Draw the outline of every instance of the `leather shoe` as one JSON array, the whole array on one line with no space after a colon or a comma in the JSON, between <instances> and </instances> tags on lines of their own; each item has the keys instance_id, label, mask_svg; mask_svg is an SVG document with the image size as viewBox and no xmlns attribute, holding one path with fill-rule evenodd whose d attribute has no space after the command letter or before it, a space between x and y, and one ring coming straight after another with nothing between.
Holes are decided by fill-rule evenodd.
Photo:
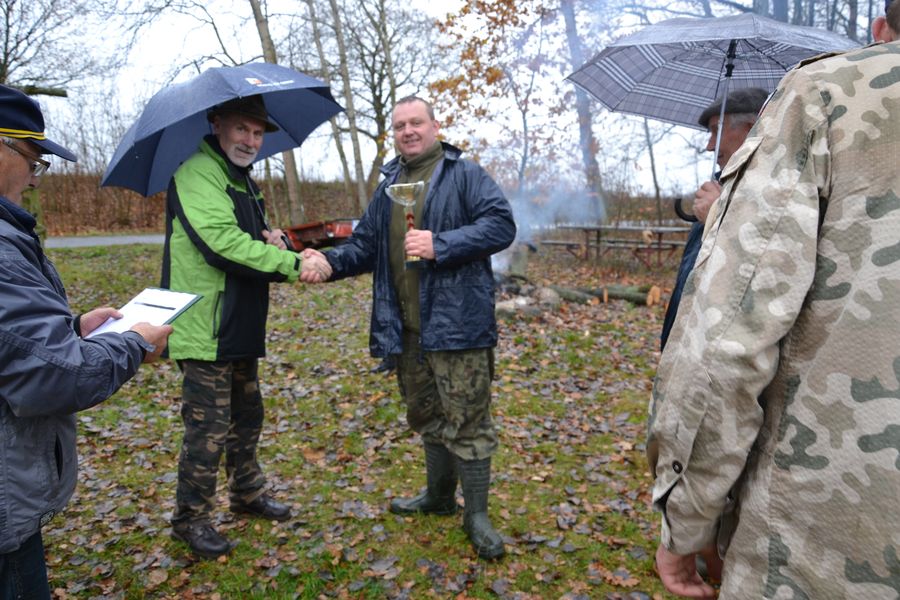
<instances>
[{"instance_id":1,"label":"leather shoe","mask_svg":"<svg viewBox=\"0 0 900 600\"><path fill-rule=\"evenodd\" d=\"M203 558L214 559L227 554L236 546L236 542L232 542L222 535L207 521L184 523L172 526L172 537L187 544L193 553Z\"/></svg>"},{"instance_id":2,"label":"leather shoe","mask_svg":"<svg viewBox=\"0 0 900 600\"><path fill-rule=\"evenodd\" d=\"M245 503L232 501L230 508L233 513L245 513L271 520L282 521L288 520L292 516L288 506L275 500L267 494L262 494L253 501Z\"/></svg>"}]
</instances>

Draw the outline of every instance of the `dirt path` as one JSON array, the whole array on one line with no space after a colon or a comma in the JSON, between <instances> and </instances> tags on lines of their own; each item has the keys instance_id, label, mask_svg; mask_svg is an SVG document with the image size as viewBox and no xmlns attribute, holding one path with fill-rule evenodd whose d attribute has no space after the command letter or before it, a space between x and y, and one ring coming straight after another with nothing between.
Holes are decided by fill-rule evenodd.
<instances>
[{"instance_id":1,"label":"dirt path","mask_svg":"<svg viewBox=\"0 0 900 600\"><path fill-rule=\"evenodd\" d=\"M45 239L44 246L47 248L67 248L132 244L162 244L164 241L164 234L150 234L146 235L97 236L59 237L53 237Z\"/></svg>"}]
</instances>

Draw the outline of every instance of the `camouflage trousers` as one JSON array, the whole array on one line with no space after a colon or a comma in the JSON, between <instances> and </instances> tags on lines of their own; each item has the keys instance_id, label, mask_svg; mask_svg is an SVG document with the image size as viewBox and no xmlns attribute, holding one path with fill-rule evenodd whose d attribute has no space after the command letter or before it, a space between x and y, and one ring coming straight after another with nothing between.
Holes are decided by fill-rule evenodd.
<instances>
[{"instance_id":1,"label":"camouflage trousers","mask_svg":"<svg viewBox=\"0 0 900 600\"><path fill-rule=\"evenodd\" d=\"M175 513L172 519L173 524L207 519L214 508L218 470L223 451L230 495L232 502L250 502L262 494L265 478L257 461L256 450L262 427L264 412L257 376L258 364L257 358L237 361L204 361L186 360L178 361L184 375L182 389L182 417L185 429L179 461Z\"/></svg>"},{"instance_id":2,"label":"camouflage trousers","mask_svg":"<svg viewBox=\"0 0 900 600\"><path fill-rule=\"evenodd\" d=\"M452 351L422 352L416 334L404 332L404 350L396 364L399 387L407 408L407 420L411 428L420 434L426 443L443 444L450 452L464 460L478 460L493 456L498 446L498 439L491 415L491 381L493 377L493 349L487 348Z\"/></svg>"}]
</instances>

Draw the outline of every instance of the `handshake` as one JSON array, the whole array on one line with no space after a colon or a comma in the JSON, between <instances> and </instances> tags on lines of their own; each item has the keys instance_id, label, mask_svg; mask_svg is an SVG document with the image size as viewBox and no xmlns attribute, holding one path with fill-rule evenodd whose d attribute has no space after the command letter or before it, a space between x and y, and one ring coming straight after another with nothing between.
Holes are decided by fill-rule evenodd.
<instances>
[{"instance_id":1,"label":"handshake","mask_svg":"<svg viewBox=\"0 0 900 600\"><path fill-rule=\"evenodd\" d=\"M303 250L301 254L302 262L300 280L306 283L322 283L328 280L332 273L331 267L324 255L320 252L312 248L308 248Z\"/></svg>"}]
</instances>

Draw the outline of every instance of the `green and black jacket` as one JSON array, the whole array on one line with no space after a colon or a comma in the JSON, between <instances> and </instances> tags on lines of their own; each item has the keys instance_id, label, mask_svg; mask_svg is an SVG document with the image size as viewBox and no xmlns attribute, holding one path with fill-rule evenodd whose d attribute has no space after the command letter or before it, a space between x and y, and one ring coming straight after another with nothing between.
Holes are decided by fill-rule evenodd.
<instances>
[{"instance_id":1,"label":"green and black jacket","mask_svg":"<svg viewBox=\"0 0 900 600\"><path fill-rule=\"evenodd\" d=\"M168 344L168 354L172 359L217 360L232 360L264 356L269 281L297 281L302 263L298 255L265 243L262 236L264 226L263 200L256 185L249 177L249 169L237 167L226 157L214 136L208 136L201 142L199 150L179 167L169 185L166 206L167 220L161 284L164 288L201 294L202 299L177 319Z\"/></svg>"}]
</instances>

